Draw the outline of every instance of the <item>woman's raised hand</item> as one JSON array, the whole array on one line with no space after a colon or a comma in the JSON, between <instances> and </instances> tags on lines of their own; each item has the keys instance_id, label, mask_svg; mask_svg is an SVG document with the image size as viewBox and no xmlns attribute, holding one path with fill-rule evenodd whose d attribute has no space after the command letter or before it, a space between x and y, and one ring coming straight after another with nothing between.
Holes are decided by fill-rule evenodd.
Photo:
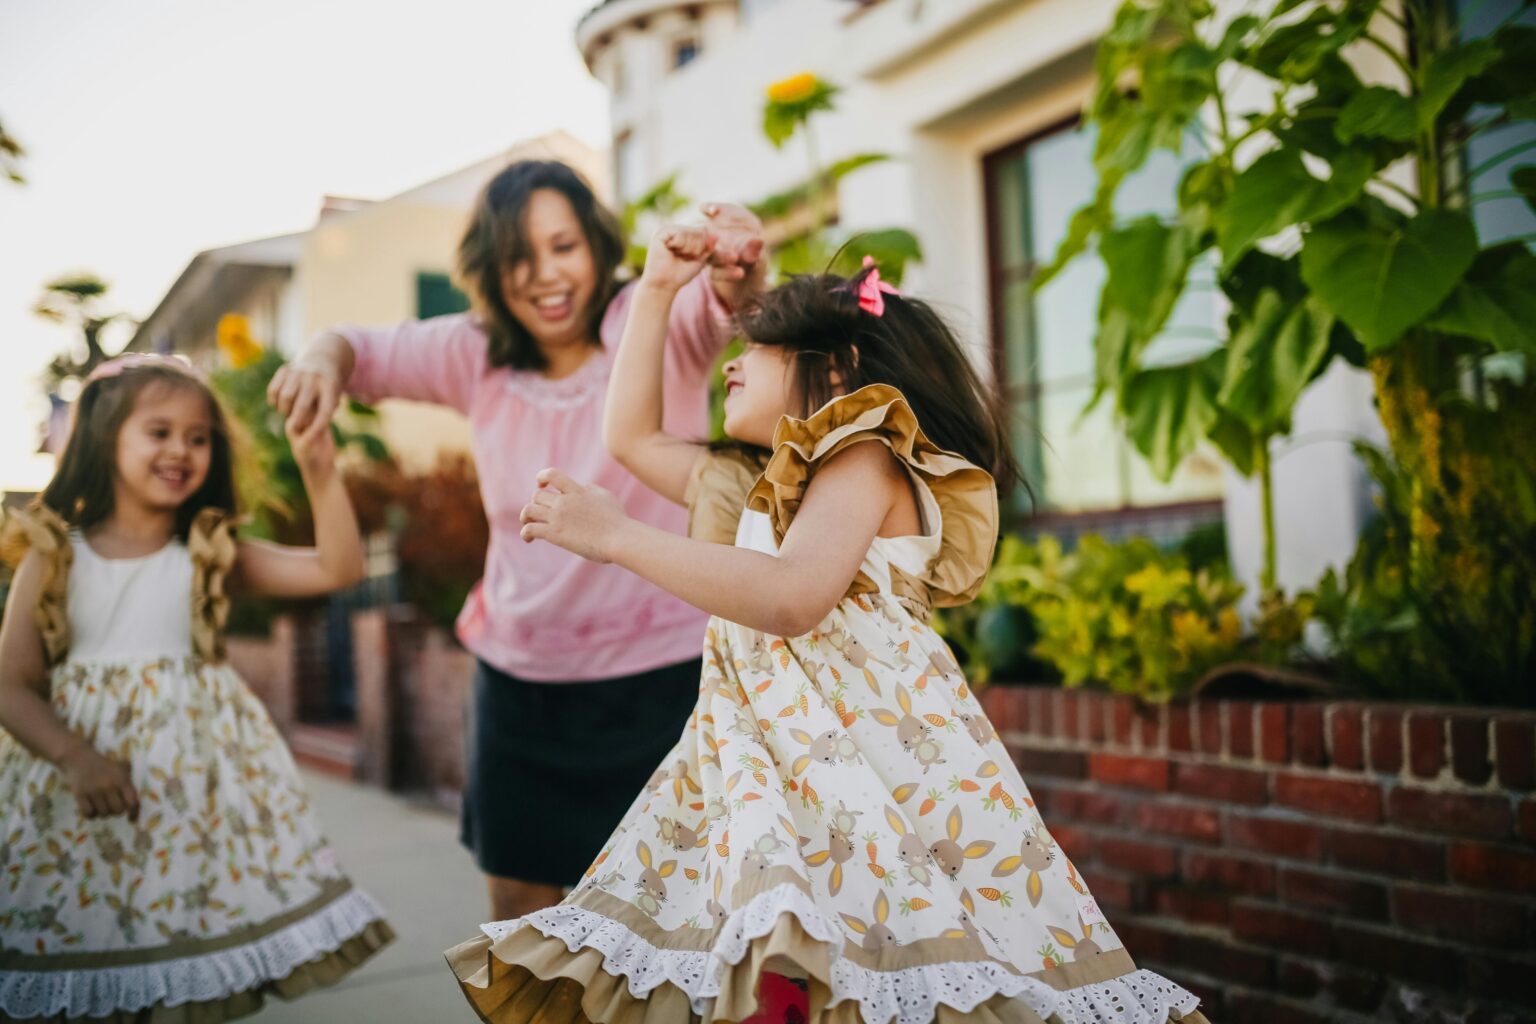
<instances>
[{"instance_id":1,"label":"woman's raised hand","mask_svg":"<svg viewBox=\"0 0 1536 1024\"><path fill-rule=\"evenodd\" d=\"M705 203L701 209L706 219L706 229L715 239L715 245L709 257L712 281L718 285L731 285L753 276L760 266L764 244L760 219L744 206L728 203Z\"/></svg>"},{"instance_id":2,"label":"woman's raised hand","mask_svg":"<svg viewBox=\"0 0 1536 1024\"><path fill-rule=\"evenodd\" d=\"M269 385L267 396L269 404L287 420L288 429L294 433L304 434L318 418L328 423L335 414L342 392L342 386L334 369L318 361L310 362L301 356L297 361L284 365L278 369Z\"/></svg>"}]
</instances>

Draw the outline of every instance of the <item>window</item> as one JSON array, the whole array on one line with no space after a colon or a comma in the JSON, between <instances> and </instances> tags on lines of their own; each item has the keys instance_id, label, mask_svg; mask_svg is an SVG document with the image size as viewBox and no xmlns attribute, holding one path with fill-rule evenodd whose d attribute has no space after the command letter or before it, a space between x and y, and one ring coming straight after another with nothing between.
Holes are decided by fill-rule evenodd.
<instances>
[{"instance_id":1,"label":"window","mask_svg":"<svg viewBox=\"0 0 1536 1024\"><path fill-rule=\"evenodd\" d=\"M1195 453L1168 484L1160 483L1123 435L1107 397L1085 413L1092 394L1096 309L1105 271L1091 253L1079 257L1037 294L1031 292L1033 275L1053 258L1073 212L1091 199L1097 180L1091 161L1095 132L1067 125L989 156L985 165L996 366L1013 414L1016 452L1036 497L1036 512L1051 517L1211 501L1221 496L1221 463L1213 454ZM1217 344L1213 278L1209 270L1183 296L1164 333L1147 349L1147 363L1178 362L1209 350ZM1173 211L1181 161L1162 152L1121 186L1116 206L1120 217Z\"/></svg>"},{"instance_id":2,"label":"window","mask_svg":"<svg viewBox=\"0 0 1536 1024\"><path fill-rule=\"evenodd\" d=\"M675 41L673 48L673 69L681 68L695 59L699 54L699 42L696 36L686 36Z\"/></svg>"},{"instance_id":3,"label":"window","mask_svg":"<svg viewBox=\"0 0 1536 1024\"><path fill-rule=\"evenodd\" d=\"M471 307L468 298L452 284L449 274L434 272L418 272L416 280L416 316L421 319L467 311Z\"/></svg>"},{"instance_id":4,"label":"window","mask_svg":"<svg viewBox=\"0 0 1536 1024\"><path fill-rule=\"evenodd\" d=\"M1474 197L1498 194L1500 198L1487 198L1474 203L1472 210L1481 243L1485 246L1516 238L1532 239L1536 234L1536 214L1516 192L1510 176L1529 159L1512 158L1487 166L1491 159L1512 148L1536 141L1536 125L1529 121L1514 122L1477 133L1468 143L1465 152L1466 170L1486 167L1469 185ZM1489 0L1459 4L1463 20L1460 26L1463 38L1474 39L1491 35L1506 22L1536 27L1536 11L1526 10L1517 14L1518 0ZM1476 108L1469 119L1476 124L1491 115L1494 108Z\"/></svg>"}]
</instances>

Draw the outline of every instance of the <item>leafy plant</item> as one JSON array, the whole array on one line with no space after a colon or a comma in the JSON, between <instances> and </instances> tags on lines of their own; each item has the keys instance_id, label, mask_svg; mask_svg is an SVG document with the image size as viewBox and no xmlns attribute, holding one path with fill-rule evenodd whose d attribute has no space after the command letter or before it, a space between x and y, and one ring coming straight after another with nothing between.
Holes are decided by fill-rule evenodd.
<instances>
[{"instance_id":1,"label":"leafy plant","mask_svg":"<svg viewBox=\"0 0 1536 1024\"><path fill-rule=\"evenodd\" d=\"M1460 40L1449 0L1282 0L1262 13L1224 19L1206 0L1132 0L1121 7L1097 55L1099 85L1088 114L1099 130L1094 159L1100 182L1094 202L1076 213L1052 271L1095 242L1107 268L1095 342L1097 395L1110 395L1133 443L1165 478L1199 443L1209 440L1242 472L1259 475L1263 495L1265 551L1262 587L1273 593L1276 561L1269 442L1289 431L1292 410L1303 389L1338 356L1367 368L1376 384L1380 413L1405 482L1402 567L1426 647L1457 653L1449 660L1459 674L1511 681L1536 677L1536 387L1526 366L1536 347L1536 259L1522 239L1481 246L1468 208L1499 193L1475 193L1483 177L1536 144L1521 142L1475 167L1465 166L1467 140L1493 127L1536 119L1536 28L1517 23L1524 3L1489 38ZM1146 366L1144 358L1199 261L1211 262L1231 306L1225 345L1201 358L1170 366ZM1115 190L1158 149L1179 150L1192 139L1205 152L1179 183L1177 216L1118 222L1114 213ZM1344 56L1350 45L1372 49L1395 65L1401 84L1365 85ZM1228 84L1238 76L1268 86L1266 106L1246 111L1229 110ZM1512 192L1536 206L1536 165L1511 173ZM1398 184L1393 164L1412 157L1413 188Z\"/></svg>"},{"instance_id":2,"label":"leafy plant","mask_svg":"<svg viewBox=\"0 0 1536 1024\"><path fill-rule=\"evenodd\" d=\"M665 221L687 206L691 200L677 190L678 173L674 172L640 196L626 203L620 214L620 220L628 246L625 264L635 276L643 272L648 246L639 233L640 226L648 219Z\"/></svg>"}]
</instances>

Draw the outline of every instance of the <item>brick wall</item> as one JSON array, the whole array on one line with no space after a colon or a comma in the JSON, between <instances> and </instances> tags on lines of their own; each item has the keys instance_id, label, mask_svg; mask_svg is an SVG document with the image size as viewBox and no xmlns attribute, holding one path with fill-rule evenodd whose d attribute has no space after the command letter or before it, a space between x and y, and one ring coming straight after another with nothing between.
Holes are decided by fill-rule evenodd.
<instances>
[{"instance_id":1,"label":"brick wall","mask_svg":"<svg viewBox=\"0 0 1536 1024\"><path fill-rule=\"evenodd\" d=\"M279 617L273 624L272 633L267 637L231 636L226 638L227 659L253 692L264 703L279 729L287 736L296 719L297 707L293 622L285 617Z\"/></svg>"},{"instance_id":2,"label":"brick wall","mask_svg":"<svg viewBox=\"0 0 1536 1024\"><path fill-rule=\"evenodd\" d=\"M992 686L982 694L989 714L1013 754L1054 837L1081 870L1135 958L1203 995L1214 1021L1530 1021L1536 1004L1536 714L1382 704L1209 702L1148 708L1126 698L1048 688Z\"/></svg>"}]
</instances>

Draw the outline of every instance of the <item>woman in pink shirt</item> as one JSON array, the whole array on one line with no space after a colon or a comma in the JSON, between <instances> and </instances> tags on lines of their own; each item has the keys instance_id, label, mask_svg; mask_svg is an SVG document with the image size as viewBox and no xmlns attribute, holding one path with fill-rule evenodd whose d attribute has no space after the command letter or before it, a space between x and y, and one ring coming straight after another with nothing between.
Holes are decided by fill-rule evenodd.
<instances>
[{"instance_id":1,"label":"woman in pink shirt","mask_svg":"<svg viewBox=\"0 0 1536 1024\"><path fill-rule=\"evenodd\" d=\"M273 380L269 399L300 431L315 416L331 417L343 390L366 399L393 397L445 404L467 415L491 537L485 571L458 619L458 636L477 659L461 837L487 875L495 918L515 918L560 901L565 886L575 883L670 747L695 703L704 614L621 569L590 563L550 545L524 545L518 515L542 468L555 465L613 491L634 518L684 533L686 512L644 487L609 457L601 440L601 417L613 358L633 291L615 278L625 251L621 229L577 173L559 162L523 161L503 170L482 191L458 249L457 274L475 311L373 329L344 325L325 332ZM707 378L726 340L726 318L746 290L759 286L760 223L740 206L710 205L704 211L719 239L712 272L680 295L669 324L665 388L669 432L701 438L708 434Z\"/></svg>"}]
</instances>

